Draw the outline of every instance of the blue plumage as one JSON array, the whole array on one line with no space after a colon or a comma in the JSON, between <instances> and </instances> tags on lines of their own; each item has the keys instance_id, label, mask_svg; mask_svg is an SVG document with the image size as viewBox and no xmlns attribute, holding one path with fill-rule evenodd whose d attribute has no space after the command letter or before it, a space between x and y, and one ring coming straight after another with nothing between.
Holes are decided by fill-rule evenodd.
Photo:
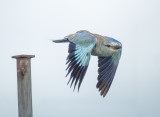
<instances>
[{"instance_id":1,"label":"blue plumage","mask_svg":"<svg viewBox=\"0 0 160 117\"><path fill-rule=\"evenodd\" d=\"M112 42L121 43L119 41L111 37L106 37Z\"/></svg>"},{"instance_id":2,"label":"blue plumage","mask_svg":"<svg viewBox=\"0 0 160 117\"><path fill-rule=\"evenodd\" d=\"M67 36L63 39L59 40L53 40L53 42L58 43L65 42L69 42L69 46L68 51L69 55L67 56L66 63L68 65L66 69L68 71L66 77L70 74L70 78L68 82L68 85L70 82L70 86L71 88L74 83L74 90L78 83L78 92L88 67L91 55L98 56L98 68L99 66L98 73L98 82L96 86L104 97L107 93L111 85L115 75L119 61L121 54L122 48L122 44L118 41L113 38L99 35L98 34L90 33L91 32L84 30L82 30L75 33L76 34L71 34Z\"/></svg>"},{"instance_id":3,"label":"blue plumage","mask_svg":"<svg viewBox=\"0 0 160 117\"><path fill-rule=\"evenodd\" d=\"M80 54L76 52L78 51L76 48L76 44L75 44L71 42L70 41L69 47L69 51L68 49L69 54L67 58L67 63L65 63L69 65L68 66L66 70L68 70L68 72L66 76L67 77L71 72L70 80L69 78L68 84L69 84L71 80L71 83L70 88L74 82L74 90L76 86L78 81L79 81L78 87L78 91L79 90L81 83L87 70L88 64L87 66L83 66L80 62L78 62L79 60L77 55Z\"/></svg>"}]
</instances>

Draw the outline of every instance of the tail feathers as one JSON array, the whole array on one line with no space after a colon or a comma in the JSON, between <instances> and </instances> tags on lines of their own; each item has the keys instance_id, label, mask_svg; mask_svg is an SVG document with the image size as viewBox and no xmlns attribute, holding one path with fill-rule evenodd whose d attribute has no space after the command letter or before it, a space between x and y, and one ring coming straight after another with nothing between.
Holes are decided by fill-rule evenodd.
<instances>
[{"instance_id":1,"label":"tail feathers","mask_svg":"<svg viewBox=\"0 0 160 117\"><path fill-rule=\"evenodd\" d=\"M64 38L64 39L52 40L53 42L58 43L62 43L69 42L68 39L69 38Z\"/></svg>"}]
</instances>

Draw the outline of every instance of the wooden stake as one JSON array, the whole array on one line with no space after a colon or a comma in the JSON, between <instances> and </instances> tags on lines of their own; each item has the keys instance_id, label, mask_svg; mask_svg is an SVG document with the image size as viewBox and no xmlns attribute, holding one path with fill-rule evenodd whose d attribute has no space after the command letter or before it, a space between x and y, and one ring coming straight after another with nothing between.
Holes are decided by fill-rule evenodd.
<instances>
[{"instance_id":1,"label":"wooden stake","mask_svg":"<svg viewBox=\"0 0 160 117\"><path fill-rule=\"evenodd\" d=\"M13 59L14 57L17 61L17 76L18 92L18 105L19 117L33 117L32 110L32 95L31 78L31 61L30 59L36 56L32 55L18 55L16 56L12 56Z\"/></svg>"}]
</instances>

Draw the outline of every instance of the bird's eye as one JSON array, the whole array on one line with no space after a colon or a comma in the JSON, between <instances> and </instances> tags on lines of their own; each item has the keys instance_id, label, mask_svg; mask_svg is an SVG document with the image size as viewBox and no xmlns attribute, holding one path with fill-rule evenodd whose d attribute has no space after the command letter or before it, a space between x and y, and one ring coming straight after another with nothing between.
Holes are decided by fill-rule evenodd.
<instances>
[{"instance_id":1,"label":"bird's eye","mask_svg":"<svg viewBox=\"0 0 160 117\"><path fill-rule=\"evenodd\" d=\"M111 45L106 45L107 47L111 47Z\"/></svg>"}]
</instances>

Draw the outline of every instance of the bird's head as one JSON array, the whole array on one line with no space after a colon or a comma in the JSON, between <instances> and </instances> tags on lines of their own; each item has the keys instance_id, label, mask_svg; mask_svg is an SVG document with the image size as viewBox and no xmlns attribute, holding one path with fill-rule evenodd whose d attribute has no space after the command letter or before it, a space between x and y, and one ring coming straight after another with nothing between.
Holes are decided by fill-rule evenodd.
<instances>
[{"instance_id":1,"label":"bird's head","mask_svg":"<svg viewBox=\"0 0 160 117\"><path fill-rule=\"evenodd\" d=\"M105 47L106 46L109 50L110 49L114 51L118 50L122 48L122 44L118 41L110 37L105 37L110 41L105 41L105 39L103 43Z\"/></svg>"},{"instance_id":2,"label":"bird's head","mask_svg":"<svg viewBox=\"0 0 160 117\"><path fill-rule=\"evenodd\" d=\"M104 37L107 38L103 40L101 44L102 51L101 49L102 52L103 50L103 56L112 56L113 54L118 52L121 51L122 47L122 44L118 41L110 37Z\"/></svg>"}]
</instances>

